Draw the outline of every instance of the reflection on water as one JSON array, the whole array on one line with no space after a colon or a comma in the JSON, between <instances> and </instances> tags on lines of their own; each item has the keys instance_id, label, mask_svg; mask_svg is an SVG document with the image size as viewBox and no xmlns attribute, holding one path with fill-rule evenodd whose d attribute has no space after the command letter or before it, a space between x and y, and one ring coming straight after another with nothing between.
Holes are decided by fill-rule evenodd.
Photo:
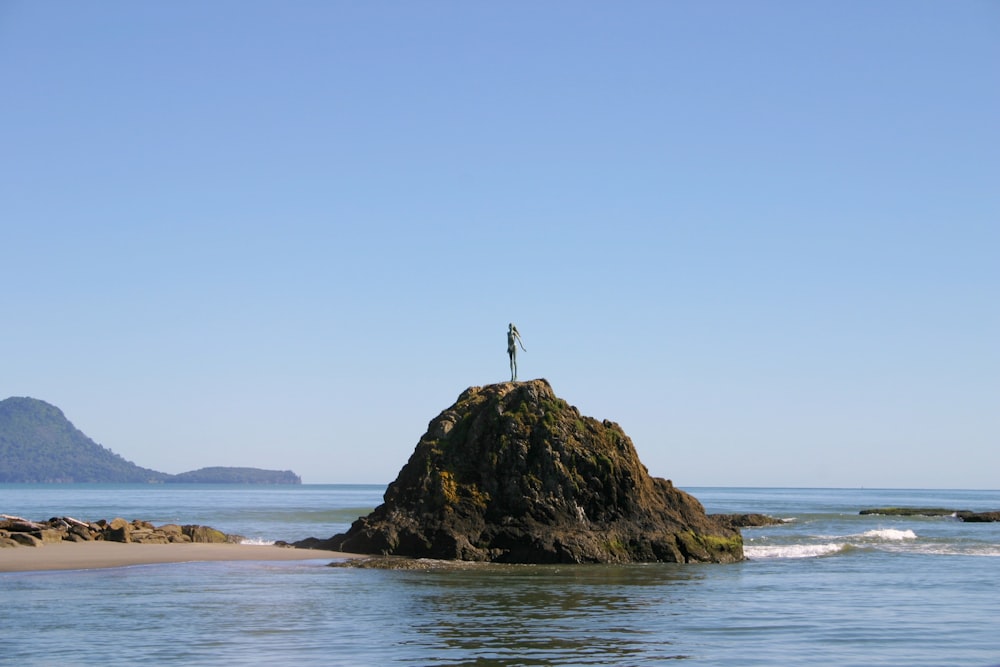
<instances>
[{"instance_id":1,"label":"reflection on water","mask_svg":"<svg viewBox=\"0 0 1000 667\"><path fill-rule=\"evenodd\" d=\"M411 619L413 636L407 642L411 649L419 649L406 662L425 664L435 648L441 649L431 663L441 665L486 664L629 664L635 661L678 659L687 657L671 650L671 641L649 625L650 614L670 614L670 605L683 597L683 586L700 580L705 574L697 568L659 564L619 566L488 566L448 571L395 573L410 594L400 611Z\"/></svg>"}]
</instances>

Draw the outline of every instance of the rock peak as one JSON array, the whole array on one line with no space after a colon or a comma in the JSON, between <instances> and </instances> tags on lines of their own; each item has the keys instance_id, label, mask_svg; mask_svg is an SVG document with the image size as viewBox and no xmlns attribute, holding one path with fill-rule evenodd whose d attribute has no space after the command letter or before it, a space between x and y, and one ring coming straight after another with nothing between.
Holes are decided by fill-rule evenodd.
<instances>
[{"instance_id":1,"label":"rock peak","mask_svg":"<svg viewBox=\"0 0 1000 667\"><path fill-rule=\"evenodd\" d=\"M699 502L665 480L651 477L640 461L631 440L616 423L584 416L556 394L545 379L470 387L432 421L395 481L387 488L382 505L322 545L350 552L483 561L535 563L553 562L734 561L743 559L741 534L708 518Z\"/></svg>"}]
</instances>

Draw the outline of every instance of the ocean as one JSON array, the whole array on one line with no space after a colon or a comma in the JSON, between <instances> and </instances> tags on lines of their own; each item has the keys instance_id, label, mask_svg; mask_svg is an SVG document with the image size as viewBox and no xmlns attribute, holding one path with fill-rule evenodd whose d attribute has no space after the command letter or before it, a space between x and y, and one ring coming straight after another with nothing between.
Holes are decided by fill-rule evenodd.
<instances>
[{"instance_id":1,"label":"ocean","mask_svg":"<svg viewBox=\"0 0 1000 667\"><path fill-rule=\"evenodd\" d=\"M841 489L687 488L712 513L765 513L787 520L781 525L743 530L748 561L727 565L526 566L487 565L399 571L328 567L328 560L147 565L104 570L0 573L1 664L32 665L498 665L771 665L1000 665L1000 523L964 523L952 518L860 516L861 509L893 506L938 507L984 511L1000 509L1000 491ZM217 485L0 485L0 512L38 520L67 515L86 520L121 518L208 525L257 543L332 536L381 502L382 485L225 486Z\"/></svg>"}]
</instances>

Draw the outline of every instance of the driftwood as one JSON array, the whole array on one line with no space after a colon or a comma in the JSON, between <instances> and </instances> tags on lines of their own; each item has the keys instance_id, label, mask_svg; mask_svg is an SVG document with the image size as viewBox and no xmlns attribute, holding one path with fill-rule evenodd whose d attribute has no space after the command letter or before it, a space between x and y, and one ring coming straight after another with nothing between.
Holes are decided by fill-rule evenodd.
<instances>
[{"instance_id":1,"label":"driftwood","mask_svg":"<svg viewBox=\"0 0 1000 667\"><path fill-rule=\"evenodd\" d=\"M4 524L8 526L16 525L20 526L20 531L29 530L39 530L48 527L30 520L10 515L2 514L0 517L1 518L8 523Z\"/></svg>"}]
</instances>

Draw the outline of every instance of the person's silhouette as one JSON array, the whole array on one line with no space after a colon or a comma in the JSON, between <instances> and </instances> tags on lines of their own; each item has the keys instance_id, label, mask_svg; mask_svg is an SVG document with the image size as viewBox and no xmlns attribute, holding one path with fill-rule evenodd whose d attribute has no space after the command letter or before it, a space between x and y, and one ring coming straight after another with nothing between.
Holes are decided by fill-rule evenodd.
<instances>
[{"instance_id":1,"label":"person's silhouette","mask_svg":"<svg viewBox=\"0 0 1000 667\"><path fill-rule=\"evenodd\" d=\"M508 348L508 354L510 359L511 381L516 383L517 377L516 348L515 342L519 345L523 351L526 351L521 340L519 332L513 323L510 323L507 334Z\"/></svg>"}]
</instances>

